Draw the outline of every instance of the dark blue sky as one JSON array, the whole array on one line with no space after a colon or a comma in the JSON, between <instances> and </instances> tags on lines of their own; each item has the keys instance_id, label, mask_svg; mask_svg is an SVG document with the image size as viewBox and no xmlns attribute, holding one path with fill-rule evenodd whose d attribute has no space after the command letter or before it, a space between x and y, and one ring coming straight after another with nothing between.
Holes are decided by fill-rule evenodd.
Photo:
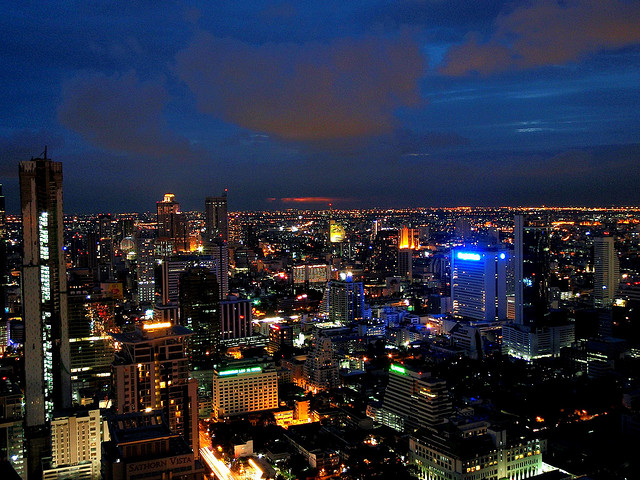
<instances>
[{"instance_id":1,"label":"dark blue sky","mask_svg":"<svg viewBox=\"0 0 640 480\"><path fill-rule=\"evenodd\" d=\"M0 9L0 167L9 211L18 207L17 163L38 155L47 144L51 158L65 163L65 212L152 210L164 192L172 191L185 209L203 209L204 197L229 188L230 209L324 207L330 198L337 207L475 205L640 205L640 1L617 0L512 1L418 0L152 2L4 2Z\"/></svg>"}]
</instances>

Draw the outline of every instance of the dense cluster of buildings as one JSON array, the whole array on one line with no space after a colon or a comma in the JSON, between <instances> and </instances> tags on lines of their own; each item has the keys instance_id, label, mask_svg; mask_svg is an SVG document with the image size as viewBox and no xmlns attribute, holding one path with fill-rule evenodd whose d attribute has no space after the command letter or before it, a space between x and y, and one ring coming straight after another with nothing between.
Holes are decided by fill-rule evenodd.
<instances>
[{"instance_id":1,"label":"dense cluster of buildings","mask_svg":"<svg viewBox=\"0 0 640 480\"><path fill-rule=\"evenodd\" d=\"M638 361L640 357L637 307L640 302L640 209L437 209L303 212L227 212L227 194L205 198L204 212L183 212L174 194L166 193L151 214L64 216L62 200L62 164L46 157L39 158L20 162L21 216L6 215L0 193L0 292L3 305L0 326L0 455L22 479L197 479L208 473L233 479L242 468L269 477L285 474L310 477L374 478L392 464L406 475L431 480L526 479L554 472L555 478L571 478L570 474L549 465L547 457L568 468L573 454L559 455L561 426L616 417L624 441L640 436ZM568 408L534 405L541 413L533 416L521 389L529 385L543 389L556 381L596 387L615 381L602 405L617 401L617 411L587 411L577 399L567 400ZM541 415L557 415L555 428ZM625 473L623 462L606 472Z\"/></svg>"}]
</instances>

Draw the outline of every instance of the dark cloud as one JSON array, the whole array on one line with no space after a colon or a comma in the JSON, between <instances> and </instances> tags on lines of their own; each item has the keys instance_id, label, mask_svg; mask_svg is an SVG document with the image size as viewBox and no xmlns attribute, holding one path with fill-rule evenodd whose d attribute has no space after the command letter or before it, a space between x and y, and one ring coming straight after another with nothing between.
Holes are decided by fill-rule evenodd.
<instances>
[{"instance_id":1,"label":"dark cloud","mask_svg":"<svg viewBox=\"0 0 640 480\"><path fill-rule=\"evenodd\" d=\"M485 75L512 69L527 69L576 61L603 50L616 49L640 43L640 2L631 2L623 0L540 0L499 16L495 23L496 31L484 42L477 33L469 35L464 43L453 47L448 51L440 72L446 75L457 76L477 72Z\"/></svg>"},{"instance_id":2,"label":"dark cloud","mask_svg":"<svg viewBox=\"0 0 640 480\"><path fill-rule=\"evenodd\" d=\"M111 151L161 158L173 158L179 160L189 159L195 154L187 139L170 132L162 115L169 99L165 89L159 84L151 82L140 82L135 73L131 72L126 74L109 76L101 75L82 76L66 83L63 94L63 101L58 110L58 118L63 125L79 134L92 144Z\"/></svg>"},{"instance_id":3,"label":"dark cloud","mask_svg":"<svg viewBox=\"0 0 640 480\"><path fill-rule=\"evenodd\" d=\"M400 107L418 106L421 102L417 83L424 71L425 60L417 45L409 35L379 38L371 36L341 39L328 43L253 45L229 38L221 39L202 32L191 45L177 55L177 72L195 94L200 110L245 128L274 135L287 140L303 141L326 140L373 135L391 131L396 125L395 111Z\"/></svg>"}]
</instances>

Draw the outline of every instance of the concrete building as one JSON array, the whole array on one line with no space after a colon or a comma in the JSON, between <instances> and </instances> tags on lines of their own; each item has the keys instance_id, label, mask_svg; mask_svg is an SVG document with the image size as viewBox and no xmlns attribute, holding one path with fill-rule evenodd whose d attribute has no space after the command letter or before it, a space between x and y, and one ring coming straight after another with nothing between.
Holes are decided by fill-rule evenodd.
<instances>
[{"instance_id":1,"label":"concrete building","mask_svg":"<svg viewBox=\"0 0 640 480\"><path fill-rule=\"evenodd\" d=\"M416 370L407 366L398 364L392 364L389 373L389 382L385 391L382 407L376 415L375 420L401 432L412 432L419 428L436 425L445 421L452 412L452 407L445 381L432 378L430 372Z\"/></svg>"},{"instance_id":2,"label":"concrete building","mask_svg":"<svg viewBox=\"0 0 640 480\"><path fill-rule=\"evenodd\" d=\"M419 478L426 480L495 480L499 479L522 480L535 476L543 472L542 452L545 448L545 442L541 439L508 434L506 430L490 426L487 422L477 422L461 425L445 424L419 431L409 438L409 461L417 466L420 472Z\"/></svg>"},{"instance_id":3,"label":"concrete building","mask_svg":"<svg viewBox=\"0 0 640 480\"><path fill-rule=\"evenodd\" d=\"M322 330L318 330L315 335L304 365L304 377L307 388L315 391L322 390L327 390L331 388L335 388L339 386L339 365L336 357L334 353L334 348L331 336L323 334Z\"/></svg>"},{"instance_id":4,"label":"concrete building","mask_svg":"<svg viewBox=\"0 0 640 480\"><path fill-rule=\"evenodd\" d=\"M115 415L108 420L108 429L110 440L103 444L102 465L102 479L107 480L135 480L144 478L146 480L200 480L205 476L204 468L190 447L181 436L171 431L160 412L146 412L121 415Z\"/></svg>"},{"instance_id":5,"label":"concrete building","mask_svg":"<svg viewBox=\"0 0 640 480\"><path fill-rule=\"evenodd\" d=\"M220 340L226 344L231 344L235 343L239 340L251 337L253 333L252 326L252 315L253 305L251 300L238 298L234 296L229 295L226 300L220 302L220 313L221 319Z\"/></svg>"},{"instance_id":6,"label":"concrete building","mask_svg":"<svg viewBox=\"0 0 640 480\"><path fill-rule=\"evenodd\" d=\"M228 229L227 194L226 189L222 196L216 197L206 197L205 202L205 224L207 240L219 239L226 243L228 242Z\"/></svg>"},{"instance_id":7,"label":"concrete building","mask_svg":"<svg viewBox=\"0 0 640 480\"><path fill-rule=\"evenodd\" d=\"M0 460L6 459L20 477L26 478L25 434L23 422L24 418L23 409L23 395L18 385L14 383L5 376L0 382Z\"/></svg>"},{"instance_id":8,"label":"concrete building","mask_svg":"<svg viewBox=\"0 0 640 480\"><path fill-rule=\"evenodd\" d=\"M102 420L99 409L85 411L64 413L55 413L51 423L51 457L43 473L43 480L64 480L68 479L81 480L96 480L100 479L101 454L101 443L104 439L103 435Z\"/></svg>"},{"instance_id":9,"label":"concrete building","mask_svg":"<svg viewBox=\"0 0 640 480\"><path fill-rule=\"evenodd\" d=\"M615 249L613 237L596 237L593 244L594 248L594 291L593 293L594 303L599 306L611 306L619 288L620 279L619 262Z\"/></svg>"},{"instance_id":10,"label":"concrete building","mask_svg":"<svg viewBox=\"0 0 640 480\"><path fill-rule=\"evenodd\" d=\"M197 459L199 438L198 431L198 410L197 381L189 376L189 361L185 351L184 339L193 333L183 326L160 323L156 324L150 323L132 332L112 334L120 349L116 355L112 369L114 395L113 408L119 414L157 410L162 411L171 431L176 434L181 435L192 448Z\"/></svg>"},{"instance_id":11,"label":"concrete building","mask_svg":"<svg viewBox=\"0 0 640 480\"><path fill-rule=\"evenodd\" d=\"M255 412L274 409L278 408L278 389L277 372L273 363L251 359L232 362L223 365L213 370L213 418L219 421L229 417Z\"/></svg>"},{"instance_id":12,"label":"concrete building","mask_svg":"<svg viewBox=\"0 0 640 480\"><path fill-rule=\"evenodd\" d=\"M502 334L502 353L510 356L528 361L546 357L558 357L562 348L571 346L575 340L575 328L573 324L547 326L535 328L514 324L503 325Z\"/></svg>"},{"instance_id":13,"label":"concrete building","mask_svg":"<svg viewBox=\"0 0 640 480\"><path fill-rule=\"evenodd\" d=\"M501 250L482 250L453 249L451 256L451 293L454 316L464 318L483 321L503 320L507 318L507 274L508 252Z\"/></svg>"},{"instance_id":14,"label":"concrete building","mask_svg":"<svg viewBox=\"0 0 640 480\"><path fill-rule=\"evenodd\" d=\"M339 281L329 281L327 288L327 299L328 303L327 308L329 319L332 322L347 324L365 316L365 305L364 288L362 282L354 282L352 276L344 273Z\"/></svg>"}]
</instances>

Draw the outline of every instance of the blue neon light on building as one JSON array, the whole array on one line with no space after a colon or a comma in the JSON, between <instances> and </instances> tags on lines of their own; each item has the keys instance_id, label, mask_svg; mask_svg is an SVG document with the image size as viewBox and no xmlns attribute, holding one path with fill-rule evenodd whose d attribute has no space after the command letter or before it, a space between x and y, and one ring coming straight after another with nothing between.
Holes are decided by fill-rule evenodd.
<instances>
[{"instance_id":1,"label":"blue neon light on building","mask_svg":"<svg viewBox=\"0 0 640 480\"><path fill-rule=\"evenodd\" d=\"M481 260L481 255L477 253L459 252L457 252L457 258L461 260L468 260L477 261Z\"/></svg>"}]
</instances>

